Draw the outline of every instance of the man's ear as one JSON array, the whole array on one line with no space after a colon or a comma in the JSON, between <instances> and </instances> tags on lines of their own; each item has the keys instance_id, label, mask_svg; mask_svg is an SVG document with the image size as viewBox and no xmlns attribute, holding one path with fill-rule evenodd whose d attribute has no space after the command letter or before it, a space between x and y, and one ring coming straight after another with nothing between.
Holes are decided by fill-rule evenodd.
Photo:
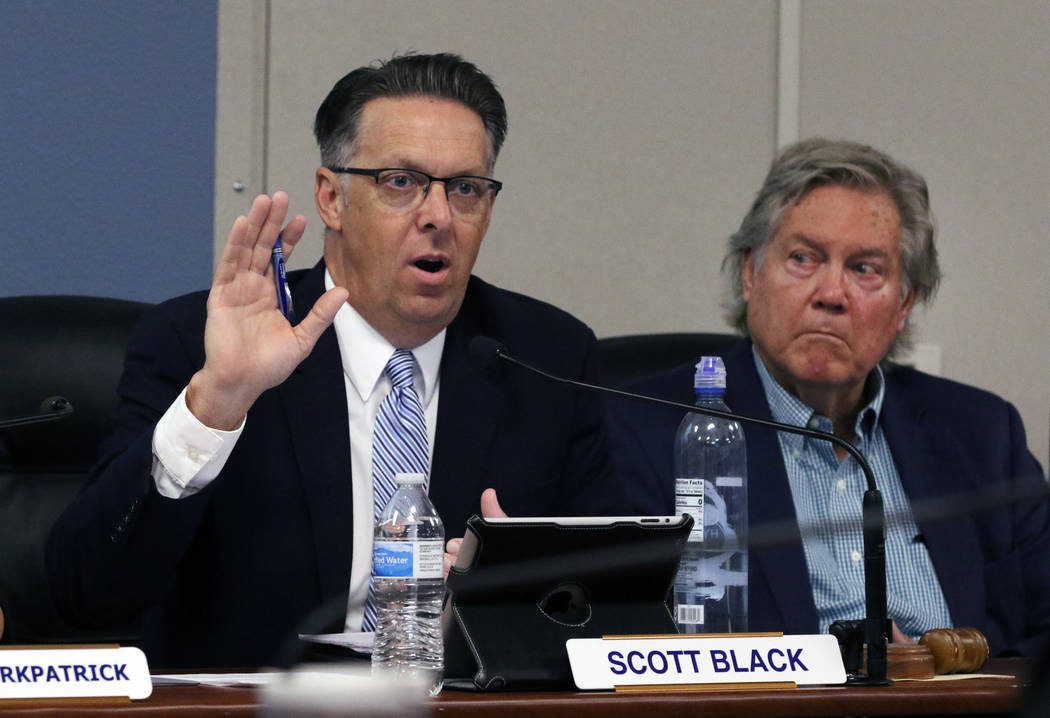
<instances>
[{"instance_id":1,"label":"man's ear","mask_svg":"<svg viewBox=\"0 0 1050 718\"><path fill-rule=\"evenodd\" d=\"M343 196L342 185L339 178L329 169L323 167L316 169L315 178L315 200L319 216L328 228L335 231L342 231L342 218Z\"/></svg>"},{"instance_id":2,"label":"man's ear","mask_svg":"<svg viewBox=\"0 0 1050 718\"><path fill-rule=\"evenodd\" d=\"M745 302L749 301L754 279L754 269L753 254L750 248L744 251L741 263L742 296Z\"/></svg>"},{"instance_id":3,"label":"man's ear","mask_svg":"<svg viewBox=\"0 0 1050 718\"><path fill-rule=\"evenodd\" d=\"M904 298L899 309L897 331L902 331L906 325L907 320L914 305L917 298L917 289L912 288Z\"/></svg>"}]
</instances>

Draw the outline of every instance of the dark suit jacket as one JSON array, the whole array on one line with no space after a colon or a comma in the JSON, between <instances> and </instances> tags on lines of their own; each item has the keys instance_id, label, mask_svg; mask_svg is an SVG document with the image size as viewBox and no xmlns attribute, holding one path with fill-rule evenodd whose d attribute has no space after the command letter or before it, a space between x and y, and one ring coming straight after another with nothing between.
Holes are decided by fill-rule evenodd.
<instances>
[{"instance_id":1,"label":"dark suit jacket","mask_svg":"<svg viewBox=\"0 0 1050 718\"><path fill-rule=\"evenodd\" d=\"M73 620L91 624L119 623L143 614L144 647L154 666L254 666L274 661L282 643L309 613L327 601L341 631L350 574L352 534L350 448L348 421L342 368L334 329L327 329L312 352L283 384L264 393L249 412L245 429L222 473L204 491L173 501L157 494L151 476L153 426L204 361L205 292L159 304L138 326L130 343L121 384L118 429L103 445L94 475L54 528L48 546L49 573L57 602ZM504 366L499 376L486 376L468 360L468 343L477 333L493 337L522 358L569 377L592 377L596 371L594 334L580 322L558 309L471 278L462 308L448 329L440 370L440 393L430 492L449 538L462 535L467 517L480 512L479 497L485 487L496 487L502 506L512 515L619 513L609 471L601 403L592 397ZM294 305L308 309L323 291L323 262L311 270L291 273Z\"/></svg>"},{"instance_id":2,"label":"dark suit jacket","mask_svg":"<svg viewBox=\"0 0 1050 718\"><path fill-rule=\"evenodd\" d=\"M905 490L912 503L965 496L1004 481L1029 485L1043 481L1041 468L1027 449L1022 424L1014 407L988 392L897 366L886 371L886 395L880 419ZM993 654L1015 651L1034 655L1050 629L1050 514L1046 500L991 507L941 521L920 521L920 526L955 626L975 626L986 634ZM817 632L818 619L809 583L799 579L808 575L789 485L774 431L745 424L748 460L750 526L782 523L796 528L782 545L754 547L749 556L749 629L756 631L780 631L796 634ZM659 514L673 513L673 442L683 412L622 400L610 401L610 443L614 466L639 512ZM753 362L750 341L742 341L724 356L728 377L726 403L733 411L770 420L772 416ZM693 404L691 364L640 381L632 390Z\"/></svg>"}]
</instances>

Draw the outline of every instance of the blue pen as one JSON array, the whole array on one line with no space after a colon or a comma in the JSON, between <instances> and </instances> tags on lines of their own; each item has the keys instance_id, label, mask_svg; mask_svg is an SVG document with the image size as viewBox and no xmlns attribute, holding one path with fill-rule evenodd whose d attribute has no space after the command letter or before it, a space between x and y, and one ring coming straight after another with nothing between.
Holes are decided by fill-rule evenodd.
<instances>
[{"instance_id":1,"label":"blue pen","mask_svg":"<svg viewBox=\"0 0 1050 718\"><path fill-rule=\"evenodd\" d=\"M294 323L295 318L291 294L287 284L286 271L283 254L281 236L279 235L272 250L271 261L274 273L274 279L279 309L290 323Z\"/></svg>"}]
</instances>

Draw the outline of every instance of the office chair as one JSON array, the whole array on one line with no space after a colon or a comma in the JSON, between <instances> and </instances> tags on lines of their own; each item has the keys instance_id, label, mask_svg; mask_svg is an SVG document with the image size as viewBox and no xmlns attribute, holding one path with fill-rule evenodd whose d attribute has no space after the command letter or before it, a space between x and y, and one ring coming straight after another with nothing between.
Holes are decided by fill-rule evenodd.
<instances>
[{"instance_id":1,"label":"office chair","mask_svg":"<svg viewBox=\"0 0 1050 718\"><path fill-rule=\"evenodd\" d=\"M675 367L689 361L695 362L705 355L720 356L740 339L738 335L715 333L657 333L606 337L598 340L598 354L600 362L600 380L604 385L619 388L641 377Z\"/></svg>"},{"instance_id":2,"label":"office chair","mask_svg":"<svg viewBox=\"0 0 1050 718\"><path fill-rule=\"evenodd\" d=\"M73 628L59 616L52 602L44 569L45 544L50 527L81 486L95 460L98 442L110 431L118 400L116 389L131 328L148 304L111 298L76 296L24 296L0 298L3 328L0 332L0 355L7 359L0 373L0 420L40 413L43 400L60 395L72 403L73 412L53 421L0 429L0 606L5 624L0 643L34 644L133 640L128 631L94 632Z\"/></svg>"}]
</instances>

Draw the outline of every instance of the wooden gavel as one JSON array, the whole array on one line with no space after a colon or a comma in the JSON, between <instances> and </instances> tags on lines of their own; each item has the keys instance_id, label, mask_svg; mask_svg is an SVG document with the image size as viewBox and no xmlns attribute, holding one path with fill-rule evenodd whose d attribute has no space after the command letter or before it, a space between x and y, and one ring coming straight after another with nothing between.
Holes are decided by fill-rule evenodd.
<instances>
[{"instance_id":1,"label":"wooden gavel","mask_svg":"<svg viewBox=\"0 0 1050 718\"><path fill-rule=\"evenodd\" d=\"M983 666L989 655L988 643L983 634L975 628L959 628L955 629L932 629L924 633L917 644L889 644L887 652L887 674L891 679L908 678L931 678L937 675L974 672Z\"/></svg>"},{"instance_id":2,"label":"wooden gavel","mask_svg":"<svg viewBox=\"0 0 1050 718\"><path fill-rule=\"evenodd\" d=\"M989 647L985 636L976 628L960 628L956 629L932 629L923 634L918 643L928 647L933 656L936 675L951 673L968 673L976 671L983 666L989 655Z\"/></svg>"}]
</instances>

